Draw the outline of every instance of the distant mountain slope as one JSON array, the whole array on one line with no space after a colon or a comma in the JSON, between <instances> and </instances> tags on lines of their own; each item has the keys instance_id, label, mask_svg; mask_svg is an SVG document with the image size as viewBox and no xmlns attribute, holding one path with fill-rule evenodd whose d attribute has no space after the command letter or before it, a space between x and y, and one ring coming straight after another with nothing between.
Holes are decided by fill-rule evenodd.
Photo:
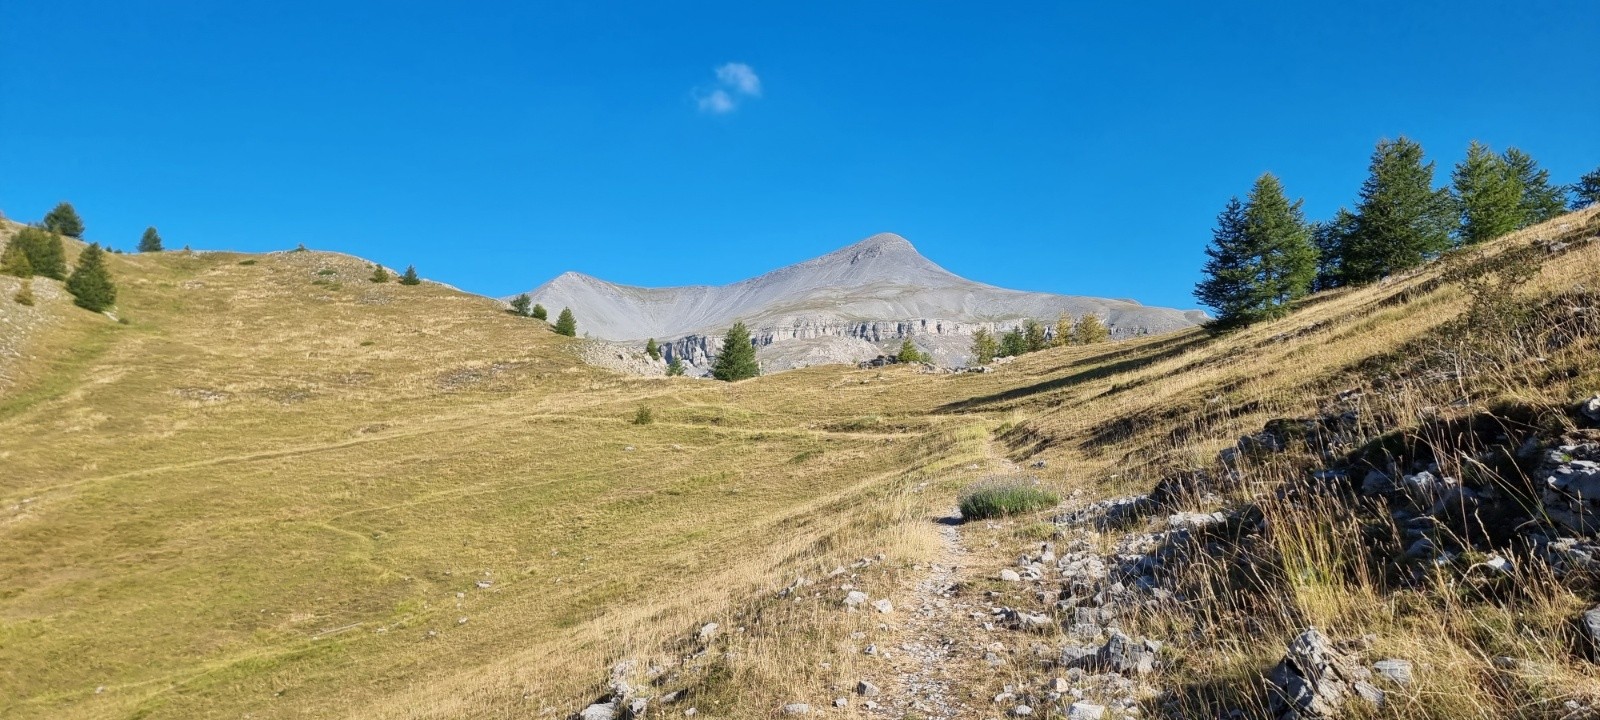
<instances>
[{"instance_id":1,"label":"distant mountain slope","mask_svg":"<svg viewBox=\"0 0 1600 720\"><path fill-rule=\"evenodd\" d=\"M1130 301L1008 290L964 279L929 261L901 236L884 233L811 260L728 285L645 288L620 285L569 271L528 293L553 312L570 306L578 316L581 332L606 340L639 344L652 337L662 342L669 357L680 357L692 365L703 366L716 351L720 335L737 319L750 326L766 366L773 369L866 359L909 336L942 363L964 363L971 334L980 326L1004 330L1030 317L1052 325L1060 313L1100 315L1119 337L1181 329L1204 320L1203 313L1145 306Z\"/></svg>"}]
</instances>

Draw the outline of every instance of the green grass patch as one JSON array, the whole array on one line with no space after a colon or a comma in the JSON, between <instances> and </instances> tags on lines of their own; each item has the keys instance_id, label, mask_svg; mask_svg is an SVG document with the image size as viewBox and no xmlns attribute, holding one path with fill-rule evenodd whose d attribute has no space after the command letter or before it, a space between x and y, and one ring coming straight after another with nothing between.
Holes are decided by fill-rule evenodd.
<instances>
[{"instance_id":1,"label":"green grass patch","mask_svg":"<svg viewBox=\"0 0 1600 720\"><path fill-rule=\"evenodd\" d=\"M1019 479L1015 480L989 480L969 487L959 497L959 507L964 519L973 520L1009 516L1051 507L1059 503L1060 499L1058 495L1038 485L1036 481Z\"/></svg>"}]
</instances>

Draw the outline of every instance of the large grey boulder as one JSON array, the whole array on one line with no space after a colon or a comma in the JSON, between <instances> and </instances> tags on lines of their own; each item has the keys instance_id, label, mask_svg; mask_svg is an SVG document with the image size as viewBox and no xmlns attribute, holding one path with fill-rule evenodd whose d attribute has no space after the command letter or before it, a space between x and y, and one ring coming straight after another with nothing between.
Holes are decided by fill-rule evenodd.
<instances>
[{"instance_id":1,"label":"large grey boulder","mask_svg":"<svg viewBox=\"0 0 1600 720\"><path fill-rule=\"evenodd\" d=\"M1591 535L1600 533L1600 462L1574 459L1551 468L1545 478L1546 488L1542 498L1543 508L1549 517L1568 529L1581 535Z\"/></svg>"},{"instance_id":2,"label":"large grey boulder","mask_svg":"<svg viewBox=\"0 0 1600 720\"><path fill-rule=\"evenodd\" d=\"M1105 644L1100 647L1090 662L1096 670L1126 675L1142 675L1153 671L1158 646L1150 641L1135 641L1120 630L1112 630Z\"/></svg>"},{"instance_id":3,"label":"large grey boulder","mask_svg":"<svg viewBox=\"0 0 1600 720\"><path fill-rule=\"evenodd\" d=\"M1582 627L1588 641L1596 654L1600 657L1600 604L1584 613L1581 620Z\"/></svg>"},{"instance_id":4,"label":"large grey boulder","mask_svg":"<svg viewBox=\"0 0 1600 720\"><path fill-rule=\"evenodd\" d=\"M1370 698L1381 697L1381 692L1367 682L1370 674L1334 648L1326 637L1314 628L1305 631L1291 641L1283 658L1267 675L1272 693L1269 709L1273 717L1282 720L1336 717L1346 700L1355 694Z\"/></svg>"}]
</instances>

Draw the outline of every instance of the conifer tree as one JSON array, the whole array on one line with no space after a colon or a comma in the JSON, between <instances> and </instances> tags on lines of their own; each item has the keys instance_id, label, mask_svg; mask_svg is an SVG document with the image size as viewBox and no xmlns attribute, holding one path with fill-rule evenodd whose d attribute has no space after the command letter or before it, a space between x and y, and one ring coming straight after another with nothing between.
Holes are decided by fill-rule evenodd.
<instances>
[{"instance_id":1,"label":"conifer tree","mask_svg":"<svg viewBox=\"0 0 1600 720\"><path fill-rule=\"evenodd\" d=\"M1107 342L1111 339L1110 330L1097 316L1091 313L1081 317L1077 323L1074 332L1074 344L1085 345Z\"/></svg>"},{"instance_id":2,"label":"conifer tree","mask_svg":"<svg viewBox=\"0 0 1600 720\"><path fill-rule=\"evenodd\" d=\"M1245 209L1238 197L1233 196L1218 216L1211 245L1204 250L1208 258L1203 269L1204 278L1195 288L1194 295L1200 303L1218 310L1220 317L1235 319L1253 305L1253 289L1260 272L1249 246L1245 231L1246 224ZM1073 344L1079 344L1074 332Z\"/></svg>"},{"instance_id":3,"label":"conifer tree","mask_svg":"<svg viewBox=\"0 0 1600 720\"><path fill-rule=\"evenodd\" d=\"M1301 210L1301 201L1290 202L1276 177L1268 173L1257 179L1246 203L1240 203L1237 197L1232 198L1219 215L1204 270L1206 277L1196 286L1195 297L1218 311L1217 324L1223 328L1281 315L1292 301L1308 293L1317 275L1317 252Z\"/></svg>"},{"instance_id":4,"label":"conifer tree","mask_svg":"<svg viewBox=\"0 0 1600 720\"><path fill-rule=\"evenodd\" d=\"M666 370L666 375L670 377L683 376L686 372L683 364L679 358L673 358L668 364Z\"/></svg>"},{"instance_id":5,"label":"conifer tree","mask_svg":"<svg viewBox=\"0 0 1600 720\"><path fill-rule=\"evenodd\" d=\"M1258 284L1253 293L1256 305L1251 311L1255 318L1277 317L1287 312L1290 303L1309 293L1317 271L1317 254L1301 209L1303 200L1289 201L1276 177L1269 173L1258 178L1250 194L1245 210L1245 232L1247 243L1256 257L1260 273Z\"/></svg>"},{"instance_id":6,"label":"conifer tree","mask_svg":"<svg viewBox=\"0 0 1600 720\"><path fill-rule=\"evenodd\" d=\"M413 265L409 265L399 281L400 285L414 286L420 284L421 280L417 273Z\"/></svg>"},{"instance_id":7,"label":"conifer tree","mask_svg":"<svg viewBox=\"0 0 1600 720\"><path fill-rule=\"evenodd\" d=\"M925 353L918 349L909 337L904 339L896 357L897 362L904 363L923 363L930 362L931 358Z\"/></svg>"},{"instance_id":8,"label":"conifer tree","mask_svg":"<svg viewBox=\"0 0 1600 720\"><path fill-rule=\"evenodd\" d=\"M1470 145L1466 156L1454 169L1452 180L1455 201L1460 217L1460 225L1457 231L1458 242L1463 245L1475 244L1499 237L1522 226L1525 212L1520 181L1504 158L1495 154L1484 144L1474 141Z\"/></svg>"},{"instance_id":9,"label":"conifer tree","mask_svg":"<svg viewBox=\"0 0 1600 720\"><path fill-rule=\"evenodd\" d=\"M1003 336L999 343L998 356L1007 357L1017 357L1027 352L1027 345L1023 329L1019 326L1014 328Z\"/></svg>"},{"instance_id":10,"label":"conifer tree","mask_svg":"<svg viewBox=\"0 0 1600 720\"><path fill-rule=\"evenodd\" d=\"M32 306L36 303L32 287L32 282L31 278L24 279L17 293L14 294L13 299L17 304L28 306Z\"/></svg>"},{"instance_id":11,"label":"conifer tree","mask_svg":"<svg viewBox=\"0 0 1600 720\"><path fill-rule=\"evenodd\" d=\"M720 353L716 358L712 370L712 375L715 379L731 382L753 377L759 375L759 368L755 355L755 351L748 330L742 321L736 321L724 338Z\"/></svg>"},{"instance_id":12,"label":"conifer tree","mask_svg":"<svg viewBox=\"0 0 1600 720\"><path fill-rule=\"evenodd\" d=\"M1600 202L1600 167L1583 174L1570 188L1573 199L1570 206L1571 210L1583 210L1589 206Z\"/></svg>"},{"instance_id":13,"label":"conifer tree","mask_svg":"<svg viewBox=\"0 0 1600 720\"><path fill-rule=\"evenodd\" d=\"M993 362L999 350L998 344L989 329L985 327L980 327L974 333L971 351L974 363L978 365L986 365Z\"/></svg>"},{"instance_id":14,"label":"conifer tree","mask_svg":"<svg viewBox=\"0 0 1600 720\"><path fill-rule=\"evenodd\" d=\"M1507 149L1503 158L1511 174L1516 178L1521 190L1522 228L1549 220L1563 213L1565 209L1564 189L1550 184L1548 171L1539 167L1527 153L1513 147Z\"/></svg>"},{"instance_id":15,"label":"conifer tree","mask_svg":"<svg viewBox=\"0 0 1600 720\"><path fill-rule=\"evenodd\" d=\"M65 252L61 236L43 229L34 227L27 227L20 230L11 242L20 245L33 269L33 274L59 280L65 279L67 275Z\"/></svg>"},{"instance_id":16,"label":"conifer tree","mask_svg":"<svg viewBox=\"0 0 1600 720\"><path fill-rule=\"evenodd\" d=\"M1570 189L1572 196L1570 210L1579 210L1595 204L1600 203L1600 167L1580 177L1581 178Z\"/></svg>"},{"instance_id":17,"label":"conifer tree","mask_svg":"<svg viewBox=\"0 0 1600 720\"><path fill-rule=\"evenodd\" d=\"M391 277L390 273L380 264L374 264L373 274L369 280L373 283L386 283L390 281Z\"/></svg>"},{"instance_id":18,"label":"conifer tree","mask_svg":"<svg viewBox=\"0 0 1600 720\"><path fill-rule=\"evenodd\" d=\"M43 226L48 230L56 234L80 238L85 230L83 222L71 204L67 202L62 202L43 217Z\"/></svg>"},{"instance_id":19,"label":"conifer tree","mask_svg":"<svg viewBox=\"0 0 1600 720\"><path fill-rule=\"evenodd\" d=\"M138 245L138 251L142 253L149 252L159 252L163 251L162 240L155 227L151 226L146 229L142 235Z\"/></svg>"},{"instance_id":20,"label":"conifer tree","mask_svg":"<svg viewBox=\"0 0 1600 720\"><path fill-rule=\"evenodd\" d=\"M645 350L647 354L651 359L656 361L660 360L661 355L659 347L654 338L648 338Z\"/></svg>"},{"instance_id":21,"label":"conifer tree","mask_svg":"<svg viewBox=\"0 0 1600 720\"><path fill-rule=\"evenodd\" d=\"M5 245L4 251L0 253L0 274L8 275L21 278L31 278L34 274L33 268L23 244L19 238L14 238Z\"/></svg>"},{"instance_id":22,"label":"conifer tree","mask_svg":"<svg viewBox=\"0 0 1600 720\"><path fill-rule=\"evenodd\" d=\"M1311 229L1311 237L1318 254L1317 274L1313 284L1313 289L1319 291L1335 288L1344 284L1341 272L1341 262L1347 242L1354 232L1356 216L1345 208L1341 207L1330 220L1314 223Z\"/></svg>"},{"instance_id":23,"label":"conifer tree","mask_svg":"<svg viewBox=\"0 0 1600 720\"><path fill-rule=\"evenodd\" d=\"M554 327L556 333L562 335L572 337L576 337L577 327L575 317L570 308L563 308Z\"/></svg>"},{"instance_id":24,"label":"conifer tree","mask_svg":"<svg viewBox=\"0 0 1600 720\"><path fill-rule=\"evenodd\" d=\"M1423 163L1423 151L1420 145L1402 137L1394 141L1380 140L1372 156L1368 179L1364 182L1357 207L1354 231L1344 244L1339 272L1346 283L1365 283L1417 266L1448 249L1450 231L1454 227L1452 205L1446 191L1433 188L1434 163Z\"/></svg>"},{"instance_id":25,"label":"conifer tree","mask_svg":"<svg viewBox=\"0 0 1600 720\"><path fill-rule=\"evenodd\" d=\"M105 265L105 254L97 243L88 246L79 256L75 269L66 281L66 289L74 296L76 304L91 311L101 312L115 303L116 291L109 272Z\"/></svg>"},{"instance_id":26,"label":"conifer tree","mask_svg":"<svg viewBox=\"0 0 1600 720\"><path fill-rule=\"evenodd\" d=\"M1030 319L1024 322L1024 340L1027 352L1035 352L1043 349L1048 346L1045 327L1036 320Z\"/></svg>"},{"instance_id":27,"label":"conifer tree","mask_svg":"<svg viewBox=\"0 0 1600 720\"><path fill-rule=\"evenodd\" d=\"M1074 323L1071 315L1066 313L1061 313L1055 326L1051 343L1052 347L1059 347L1069 345L1071 341L1072 331Z\"/></svg>"},{"instance_id":28,"label":"conifer tree","mask_svg":"<svg viewBox=\"0 0 1600 720\"><path fill-rule=\"evenodd\" d=\"M545 307L541 304L535 304L531 312L531 317L540 320L548 321L548 313Z\"/></svg>"},{"instance_id":29,"label":"conifer tree","mask_svg":"<svg viewBox=\"0 0 1600 720\"><path fill-rule=\"evenodd\" d=\"M526 317L530 315L531 299L525 292L514 298L510 303L511 312L516 315Z\"/></svg>"}]
</instances>

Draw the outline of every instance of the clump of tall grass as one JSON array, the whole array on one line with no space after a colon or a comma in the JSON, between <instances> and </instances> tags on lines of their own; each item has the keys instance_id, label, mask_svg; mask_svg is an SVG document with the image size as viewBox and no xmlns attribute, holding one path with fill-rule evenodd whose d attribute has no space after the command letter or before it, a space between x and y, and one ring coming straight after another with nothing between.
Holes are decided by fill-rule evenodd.
<instances>
[{"instance_id":1,"label":"clump of tall grass","mask_svg":"<svg viewBox=\"0 0 1600 720\"><path fill-rule=\"evenodd\" d=\"M989 479L969 487L959 496L959 508L963 518L969 520L1003 517L1052 507L1060 502L1059 495L1039 485L1037 479L1027 478L1011 479Z\"/></svg>"}]
</instances>

